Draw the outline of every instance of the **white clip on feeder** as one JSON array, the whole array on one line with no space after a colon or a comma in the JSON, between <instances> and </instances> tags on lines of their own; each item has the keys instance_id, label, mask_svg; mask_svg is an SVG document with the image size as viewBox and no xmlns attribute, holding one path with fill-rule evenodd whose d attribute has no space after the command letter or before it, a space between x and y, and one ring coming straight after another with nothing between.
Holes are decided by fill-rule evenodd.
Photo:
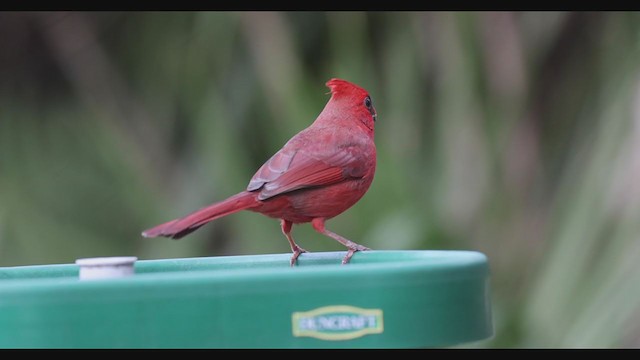
<instances>
[{"instance_id":1,"label":"white clip on feeder","mask_svg":"<svg viewBox=\"0 0 640 360\"><path fill-rule=\"evenodd\" d=\"M138 260L137 257L129 256L131 257L101 257L77 259L76 264L80 266L79 277L80 280L89 280L115 278L126 277L134 274L134 263Z\"/></svg>"}]
</instances>

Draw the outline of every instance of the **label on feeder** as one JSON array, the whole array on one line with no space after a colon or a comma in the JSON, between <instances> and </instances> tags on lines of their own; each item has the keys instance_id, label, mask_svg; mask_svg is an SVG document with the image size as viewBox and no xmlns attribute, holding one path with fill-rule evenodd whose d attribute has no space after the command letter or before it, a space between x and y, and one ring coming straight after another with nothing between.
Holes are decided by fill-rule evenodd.
<instances>
[{"instance_id":1,"label":"label on feeder","mask_svg":"<svg viewBox=\"0 0 640 360\"><path fill-rule=\"evenodd\" d=\"M361 337L370 334L376 334L384 332L383 319L383 311L380 309L365 309L347 305L334 305L319 308L304 312L294 312L292 315L292 328L294 337L311 337L323 340L349 340Z\"/></svg>"}]
</instances>

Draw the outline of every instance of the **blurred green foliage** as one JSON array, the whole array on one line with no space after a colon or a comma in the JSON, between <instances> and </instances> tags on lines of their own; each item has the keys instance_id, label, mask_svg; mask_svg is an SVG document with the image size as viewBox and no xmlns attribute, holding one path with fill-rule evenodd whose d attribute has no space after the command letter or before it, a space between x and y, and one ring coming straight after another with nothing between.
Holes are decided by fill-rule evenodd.
<instances>
[{"instance_id":1,"label":"blurred green foliage","mask_svg":"<svg viewBox=\"0 0 640 360\"><path fill-rule=\"evenodd\" d=\"M640 347L640 62L640 13L545 13L259 12L0 13L0 266L73 262L77 257L135 255L142 259L289 252L277 221L246 211L215 221L181 241L140 238L142 230L243 190L256 169L293 135L313 121L328 99L324 82L334 76L353 81L369 90L379 114L377 125L378 165L376 178L368 194L349 211L329 222L328 228L373 249L467 249L481 251L490 257L496 337L469 347ZM312 251L344 250L304 224L293 229L300 245Z\"/></svg>"}]
</instances>

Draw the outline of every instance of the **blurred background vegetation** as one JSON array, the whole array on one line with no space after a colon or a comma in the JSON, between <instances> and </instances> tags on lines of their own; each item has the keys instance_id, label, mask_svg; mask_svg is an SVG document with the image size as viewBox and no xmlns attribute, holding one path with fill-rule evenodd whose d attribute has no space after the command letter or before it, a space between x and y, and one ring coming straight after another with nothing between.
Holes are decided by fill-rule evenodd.
<instances>
[{"instance_id":1,"label":"blurred background vegetation","mask_svg":"<svg viewBox=\"0 0 640 360\"><path fill-rule=\"evenodd\" d=\"M640 347L640 13L498 13L226 12L0 13L0 266L74 262L79 257L134 255L141 259L290 252L277 221L246 211L218 220L181 241L140 238L142 230L243 190L258 167L293 135L313 121L328 99L325 80L339 76L369 89L380 117L377 123L378 169L371 190L355 207L328 223L328 228L374 249L458 249L482 251L490 258L496 337L467 347ZM304 224L293 229L300 245L312 251L344 250Z\"/></svg>"}]
</instances>

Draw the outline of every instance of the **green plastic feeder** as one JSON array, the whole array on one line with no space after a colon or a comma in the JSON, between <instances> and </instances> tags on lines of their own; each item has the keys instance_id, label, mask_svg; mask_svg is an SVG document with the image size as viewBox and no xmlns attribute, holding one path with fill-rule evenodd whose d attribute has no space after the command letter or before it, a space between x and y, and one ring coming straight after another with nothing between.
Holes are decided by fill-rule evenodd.
<instances>
[{"instance_id":1,"label":"green plastic feeder","mask_svg":"<svg viewBox=\"0 0 640 360\"><path fill-rule=\"evenodd\" d=\"M489 271L486 257L482 253L467 251L368 251L356 253L348 265L340 265L345 252L304 253L299 257L297 267L289 267L290 254L215 257L136 261L134 272L116 271L122 277L79 280L79 266L74 264L10 267L0 268L0 348L406 348L445 347L485 339L493 335L489 290Z\"/></svg>"}]
</instances>

